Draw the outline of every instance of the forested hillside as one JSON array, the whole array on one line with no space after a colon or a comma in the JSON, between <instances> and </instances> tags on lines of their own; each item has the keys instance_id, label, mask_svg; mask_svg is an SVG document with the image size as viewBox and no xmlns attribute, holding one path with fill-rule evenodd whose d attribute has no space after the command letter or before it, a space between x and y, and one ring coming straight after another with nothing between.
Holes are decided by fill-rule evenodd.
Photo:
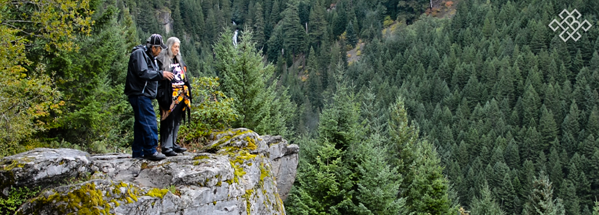
<instances>
[{"instance_id":1,"label":"forested hillside","mask_svg":"<svg viewBox=\"0 0 599 215\"><path fill-rule=\"evenodd\" d=\"M264 133L283 135L301 146L297 180L285 204L288 214L458 214L599 214L599 206L594 205L599 195L599 2L595 0L497 0L432 1L436 9L430 10L428 0L94 0L51 2L59 13L32 3L0 0L6 7L0 9L0 44L8 49L0 50L0 65L4 77L0 105L4 110L0 124L6 131L0 137L4 156L36 147L77 147L93 152L127 151L133 136L132 111L122 92L129 51L133 46L143 42L151 33L180 37L183 56L192 72L198 96L206 105L196 107L193 124L180 130L181 142L201 145L202 138L212 128L245 127ZM577 9L593 26L577 41L562 41L547 25L565 9ZM356 50L359 60L348 63L348 52L360 42L365 46ZM237 48L232 43L233 30L241 31ZM438 10L450 15L434 17Z\"/></svg>"}]
</instances>

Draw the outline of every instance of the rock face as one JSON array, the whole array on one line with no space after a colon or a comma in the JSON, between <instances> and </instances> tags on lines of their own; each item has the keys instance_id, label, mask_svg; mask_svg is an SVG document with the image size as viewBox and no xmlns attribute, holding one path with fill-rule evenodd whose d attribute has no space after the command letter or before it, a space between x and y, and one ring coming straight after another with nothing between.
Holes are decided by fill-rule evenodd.
<instances>
[{"instance_id":1,"label":"rock face","mask_svg":"<svg viewBox=\"0 0 599 215\"><path fill-rule=\"evenodd\" d=\"M5 197L11 186L48 187L39 196L27 202L18 210L16 214L144 214L286 214L282 200L287 196L295 177L299 148L295 145L288 145L287 141L277 136L261 136L247 129L237 129L213 134L214 140L206 152L196 153L187 153L157 162L132 158L125 154L90 155L85 152L71 149L37 149L5 158L0 161L0 190ZM57 186L57 182L70 178L83 176L89 180L76 184Z\"/></svg>"}]
</instances>

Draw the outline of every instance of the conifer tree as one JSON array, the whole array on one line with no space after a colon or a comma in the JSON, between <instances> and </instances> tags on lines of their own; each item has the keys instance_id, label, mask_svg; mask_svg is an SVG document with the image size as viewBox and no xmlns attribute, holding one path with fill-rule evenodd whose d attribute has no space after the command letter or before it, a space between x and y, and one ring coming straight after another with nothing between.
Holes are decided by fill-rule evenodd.
<instances>
[{"instance_id":1,"label":"conifer tree","mask_svg":"<svg viewBox=\"0 0 599 215\"><path fill-rule=\"evenodd\" d=\"M325 18L325 6L322 2L322 0L317 0L315 4L311 8L309 18L308 29L311 46L316 47L318 51L320 47L324 40L328 40L328 38L325 38L324 35L326 31L326 27L328 24ZM327 46L323 48L328 48Z\"/></svg>"},{"instance_id":2,"label":"conifer tree","mask_svg":"<svg viewBox=\"0 0 599 215\"><path fill-rule=\"evenodd\" d=\"M268 59L272 62L276 62L282 55L283 47L283 36L284 38L283 31L281 25L277 25L274 30L267 43L267 55Z\"/></svg>"},{"instance_id":3,"label":"conifer tree","mask_svg":"<svg viewBox=\"0 0 599 215\"><path fill-rule=\"evenodd\" d=\"M271 79L275 68L270 64L265 64L262 60L261 52L256 51L255 44L252 39L252 34L249 30L244 33L237 48L231 43L232 33L228 28L221 36L220 41L214 46L217 61L216 64L217 69L223 78L222 90L234 100L234 107L238 112L240 117L234 126L250 128L260 133L284 134L287 133L286 119L293 117L281 114L281 112L289 113L288 108L292 108L292 103L288 102L289 98L285 95L286 90L281 97L277 97L274 86L267 86L267 82Z\"/></svg>"},{"instance_id":4,"label":"conifer tree","mask_svg":"<svg viewBox=\"0 0 599 215\"><path fill-rule=\"evenodd\" d=\"M391 108L390 131L392 144L391 153L392 163L399 167L400 172L404 171L407 173L402 186L403 191L401 195L406 199L406 205L408 209L408 213L429 213L433 214L444 213L449 213L450 209L450 204L447 191L448 187L448 182L442 173L442 168L437 153L432 144L424 140L418 140L417 129L409 125L408 122L402 99L398 98L396 102Z\"/></svg>"},{"instance_id":5,"label":"conifer tree","mask_svg":"<svg viewBox=\"0 0 599 215\"><path fill-rule=\"evenodd\" d=\"M350 21L347 26L346 29L347 38L348 44L352 46L353 47L357 44L358 40L356 33L353 26L353 23Z\"/></svg>"},{"instance_id":6,"label":"conifer tree","mask_svg":"<svg viewBox=\"0 0 599 215\"><path fill-rule=\"evenodd\" d=\"M553 116L553 114L549 109L548 111L544 104L541 108L541 117L539 123L539 127L540 127L539 131L541 135L542 139L541 148L536 150L547 150L550 143L556 139L558 134L558 129L557 124Z\"/></svg>"},{"instance_id":7,"label":"conifer tree","mask_svg":"<svg viewBox=\"0 0 599 215\"><path fill-rule=\"evenodd\" d=\"M542 175L538 178L535 177L533 184L533 189L528 199L528 201L524 207L523 214L527 215L538 214L564 215L565 211L564 206L561 199L553 197L553 191L552 184L549 180L547 176Z\"/></svg>"},{"instance_id":8,"label":"conifer tree","mask_svg":"<svg viewBox=\"0 0 599 215\"><path fill-rule=\"evenodd\" d=\"M311 46L308 61L308 65L309 74L308 72L307 97L311 101L312 107L316 110L320 110L323 106L322 99L322 95L323 89L321 79L322 81L322 76L320 70L317 65L317 57L315 51Z\"/></svg>"},{"instance_id":9,"label":"conifer tree","mask_svg":"<svg viewBox=\"0 0 599 215\"><path fill-rule=\"evenodd\" d=\"M405 191L401 194L406 198L406 205L410 213L421 213L440 214L451 213L450 204L447 191L448 189L448 181L442 173L442 168L437 153L432 144L426 141L422 141L415 146L414 151L415 159L410 165L410 170L404 182L407 186Z\"/></svg>"},{"instance_id":10,"label":"conifer tree","mask_svg":"<svg viewBox=\"0 0 599 215\"><path fill-rule=\"evenodd\" d=\"M472 202L470 213L471 214L488 214L501 215L505 214L501 209L496 201L493 197L490 190L489 186L485 183L483 187L482 188L480 196L475 196Z\"/></svg>"},{"instance_id":11,"label":"conifer tree","mask_svg":"<svg viewBox=\"0 0 599 215\"><path fill-rule=\"evenodd\" d=\"M318 145L313 150L317 152L314 160L300 159L300 164L298 169L297 182L297 186L294 186L288 201L290 207L287 207L289 214L322 214L331 213L331 209L338 205L340 201L348 202L350 197L343 191L343 182L347 182L350 178L342 174L343 163L341 159L342 153L342 149L336 149L335 144L328 141L322 142L319 141Z\"/></svg>"},{"instance_id":12,"label":"conifer tree","mask_svg":"<svg viewBox=\"0 0 599 215\"><path fill-rule=\"evenodd\" d=\"M374 133L371 137L357 146L354 152L360 159L356 160L357 186L356 200L358 200L357 210L358 214L399 214L404 208L405 200L402 198L397 198L397 192L402 181L401 176L396 167L391 167L387 162L386 155L387 149L380 144L384 143L382 138L378 133Z\"/></svg>"},{"instance_id":13,"label":"conifer tree","mask_svg":"<svg viewBox=\"0 0 599 215\"><path fill-rule=\"evenodd\" d=\"M306 35L304 28L300 22L298 11L298 3L292 0L287 6L287 7L281 14L283 18L280 23L279 23L282 27L284 38L284 46L287 52L291 54L296 54L303 53L305 48L304 42Z\"/></svg>"},{"instance_id":14,"label":"conifer tree","mask_svg":"<svg viewBox=\"0 0 599 215\"><path fill-rule=\"evenodd\" d=\"M253 18L254 22L253 27L254 37L257 47L258 50L262 50L262 46L263 48L265 44L266 43L264 31L265 27L264 17L262 4L259 3L261 2L257 2L254 7L255 9L255 17Z\"/></svg>"}]
</instances>

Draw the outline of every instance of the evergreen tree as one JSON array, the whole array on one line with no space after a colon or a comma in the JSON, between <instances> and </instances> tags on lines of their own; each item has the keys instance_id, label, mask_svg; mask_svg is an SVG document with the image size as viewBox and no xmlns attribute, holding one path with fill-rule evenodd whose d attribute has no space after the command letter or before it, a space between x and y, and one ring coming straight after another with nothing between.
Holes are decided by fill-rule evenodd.
<instances>
[{"instance_id":1,"label":"evergreen tree","mask_svg":"<svg viewBox=\"0 0 599 215\"><path fill-rule=\"evenodd\" d=\"M357 164L357 187L356 200L358 200L357 211L358 214L399 214L403 208L406 201L402 198L397 199L397 192L402 181L401 176L397 171L397 167L391 167L387 162L386 155L387 149L381 146L382 138L379 134L374 133L369 139L359 144L353 153L361 159L355 160Z\"/></svg>"},{"instance_id":2,"label":"evergreen tree","mask_svg":"<svg viewBox=\"0 0 599 215\"><path fill-rule=\"evenodd\" d=\"M335 143L336 148L347 149L361 136L359 128L359 105L355 101L355 95L347 84L345 80L343 80L343 68L338 67L335 74L336 88L332 96L332 102L326 103L321 115L320 124L318 128L318 138L322 141L326 140Z\"/></svg>"},{"instance_id":3,"label":"evergreen tree","mask_svg":"<svg viewBox=\"0 0 599 215\"><path fill-rule=\"evenodd\" d=\"M348 44L352 46L353 47L357 44L358 40L356 33L353 26L352 22L350 21L347 26L346 29L347 38Z\"/></svg>"},{"instance_id":4,"label":"evergreen tree","mask_svg":"<svg viewBox=\"0 0 599 215\"><path fill-rule=\"evenodd\" d=\"M278 58L282 56L283 48L283 36L284 38L283 31L280 24L273 31L273 32L267 43L267 56L270 61L273 62L277 61Z\"/></svg>"},{"instance_id":5,"label":"evergreen tree","mask_svg":"<svg viewBox=\"0 0 599 215\"><path fill-rule=\"evenodd\" d=\"M505 214L496 202L492 195L489 187L486 183L482 188L481 192L480 197L477 196L473 199L470 212L472 214L488 214L501 215Z\"/></svg>"},{"instance_id":6,"label":"evergreen tree","mask_svg":"<svg viewBox=\"0 0 599 215\"><path fill-rule=\"evenodd\" d=\"M347 26L347 22L348 22L346 13L345 9L342 4L339 4L333 15L332 22L332 26L333 34L332 36L336 38L342 34L346 31L345 27Z\"/></svg>"},{"instance_id":7,"label":"evergreen tree","mask_svg":"<svg viewBox=\"0 0 599 215\"><path fill-rule=\"evenodd\" d=\"M346 202L350 201L349 196L343 191L344 183L350 179L347 175L343 175L343 164L341 159L342 153L342 149L336 149L335 144L327 141L311 144L317 147L312 149L316 151L316 157L313 159L300 159L297 178L297 186L294 186L289 197L289 205L288 209L289 214L322 214L331 213L339 203L339 201Z\"/></svg>"},{"instance_id":8,"label":"evergreen tree","mask_svg":"<svg viewBox=\"0 0 599 215\"><path fill-rule=\"evenodd\" d=\"M565 211L564 206L560 198L553 198L553 191L552 184L549 180L547 176L542 175L538 178L535 177L533 184L533 189L529 197L528 201L524 207L523 214L547 214L564 215Z\"/></svg>"},{"instance_id":9,"label":"evergreen tree","mask_svg":"<svg viewBox=\"0 0 599 215\"><path fill-rule=\"evenodd\" d=\"M549 148L549 144L556 139L558 134L557 125L554 119L553 114L551 111L547 110L547 109L544 104L541 108L541 117L539 122L540 132L542 138L540 148L536 149L537 150L543 150L547 151Z\"/></svg>"},{"instance_id":10,"label":"evergreen tree","mask_svg":"<svg viewBox=\"0 0 599 215\"><path fill-rule=\"evenodd\" d=\"M254 37L257 47L257 49L262 50L266 42L265 33L264 35L265 26L263 10L262 4L259 3L261 2L257 2L254 7L255 9L255 14L253 27Z\"/></svg>"},{"instance_id":11,"label":"evergreen tree","mask_svg":"<svg viewBox=\"0 0 599 215\"><path fill-rule=\"evenodd\" d=\"M325 36L326 28L328 24L325 15L326 11L325 10L325 6L322 2L322 0L317 0L315 4L311 8L309 18L308 28L309 36L311 43L310 45L314 47L320 48L320 46L323 42L323 40L329 40L323 36ZM323 48L328 48L327 46Z\"/></svg>"},{"instance_id":12,"label":"evergreen tree","mask_svg":"<svg viewBox=\"0 0 599 215\"><path fill-rule=\"evenodd\" d=\"M322 77L320 73L320 70L317 65L317 57L315 52L311 47L308 59L308 67L309 71L308 76L307 92L307 96L311 103L314 110L319 110L323 107L322 96L323 89L321 79L322 81Z\"/></svg>"},{"instance_id":13,"label":"evergreen tree","mask_svg":"<svg viewBox=\"0 0 599 215\"><path fill-rule=\"evenodd\" d=\"M287 7L281 14L283 18L280 23L279 23L282 27L284 38L284 46L287 52L293 55L305 52L304 51L305 47L304 41L305 41L306 34L305 30L300 22L298 11L298 2L292 2L287 5Z\"/></svg>"},{"instance_id":14,"label":"evergreen tree","mask_svg":"<svg viewBox=\"0 0 599 215\"><path fill-rule=\"evenodd\" d=\"M448 187L448 182L442 173L442 168L436 151L431 144L426 141L423 141L415 146L414 152L415 158L413 162L410 166L410 171L407 173L411 176L406 178L405 182L407 186L407 190L401 194L405 196L408 209L411 213L423 213L438 214L451 213L450 204L447 191Z\"/></svg>"},{"instance_id":15,"label":"evergreen tree","mask_svg":"<svg viewBox=\"0 0 599 215\"><path fill-rule=\"evenodd\" d=\"M219 73L223 78L222 90L234 100L234 108L239 113L240 117L234 126L252 129L259 133L278 133L282 134L286 133L287 129L285 121L292 116L279 114L279 112L291 104L285 101L289 99L283 94L281 101L276 95L274 86L269 87L266 85L272 76L275 68L270 64L265 64L262 60L261 54L255 50L255 42L253 42L251 32L246 31L241 38L241 42L236 49L231 42L232 34L231 30L226 30L221 36L220 41L214 46L217 61L216 66Z\"/></svg>"}]
</instances>

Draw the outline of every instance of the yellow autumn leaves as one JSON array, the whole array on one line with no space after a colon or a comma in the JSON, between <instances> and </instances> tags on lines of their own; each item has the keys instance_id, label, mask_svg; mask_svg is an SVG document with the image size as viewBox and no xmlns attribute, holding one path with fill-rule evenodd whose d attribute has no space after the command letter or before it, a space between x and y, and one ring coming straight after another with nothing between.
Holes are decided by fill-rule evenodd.
<instances>
[{"instance_id":1,"label":"yellow autumn leaves","mask_svg":"<svg viewBox=\"0 0 599 215\"><path fill-rule=\"evenodd\" d=\"M0 94L0 139L1 157L22 151L24 143L35 141L33 137L36 132L47 129L47 121L51 120L51 113L58 111L60 106L64 105L64 101L60 101L61 96L59 91L55 88L51 75L46 72L45 65L39 63L35 64L27 56L28 51L42 46L47 53L56 50L78 51L74 41L77 33L90 34L93 23L91 17L94 11L89 10L90 0L32 0L28 1L12 0L0 0L0 43Z\"/></svg>"}]
</instances>

